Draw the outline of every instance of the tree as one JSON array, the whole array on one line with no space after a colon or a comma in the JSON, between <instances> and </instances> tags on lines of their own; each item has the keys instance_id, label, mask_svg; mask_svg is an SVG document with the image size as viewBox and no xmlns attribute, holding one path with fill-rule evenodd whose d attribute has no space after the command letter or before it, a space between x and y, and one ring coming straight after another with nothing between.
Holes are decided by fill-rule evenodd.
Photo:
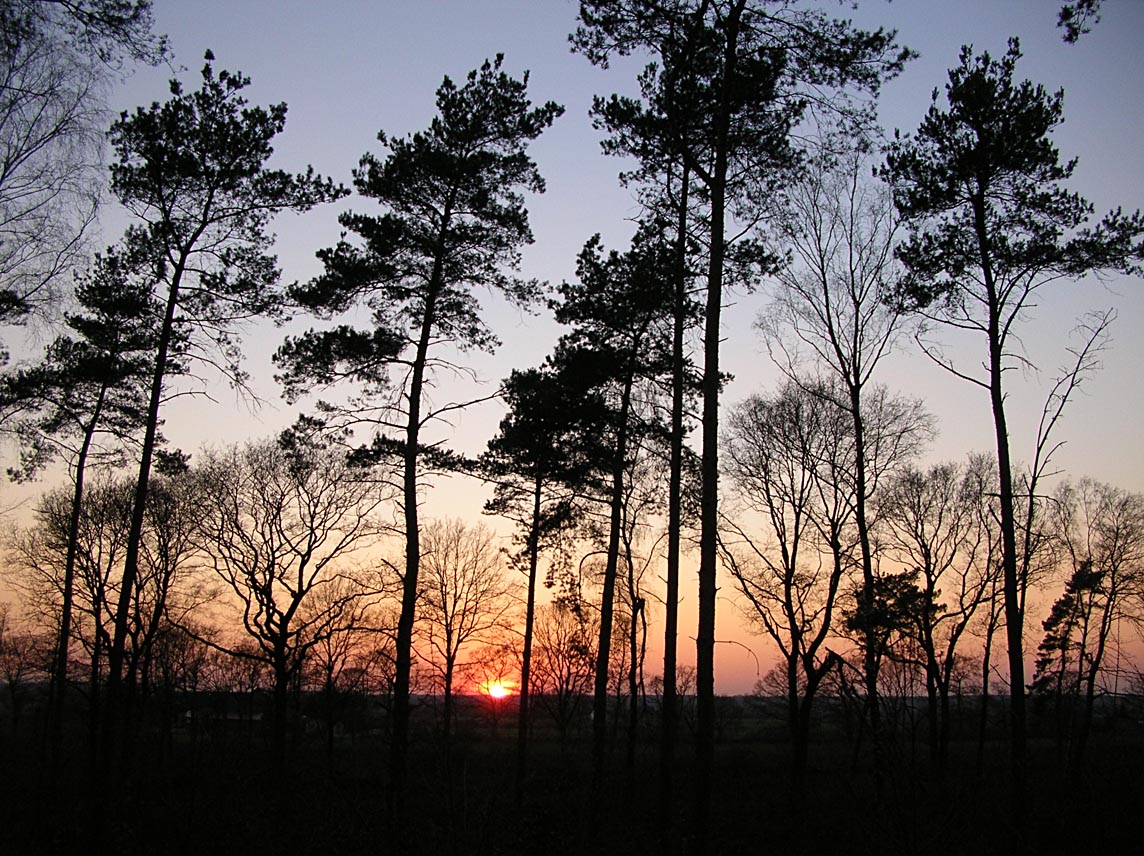
<instances>
[{"instance_id":1,"label":"tree","mask_svg":"<svg viewBox=\"0 0 1144 856\"><path fill-rule=\"evenodd\" d=\"M911 430L867 437L867 422L880 394L872 388L879 363L892 351L900 329L901 311L889 302L896 273L893 252L897 229L890 192L862 175L869 175L868 140L844 141L831 138L823 140L797 181L793 182L774 204L764 226L777 254L788 250L792 262L776 271L778 290L771 305L757 321L773 360L786 375L799 383L799 372L825 371L833 382L815 387L815 394L824 395L846 414L852 426L853 521L857 532L863 597L872 600L876 584L876 565L868 506L877 491L880 477L910 455L928 438L929 424L924 418L902 422ZM875 746L875 766L881 764L876 644L868 639L864 667L867 709ZM892 438L904 448L886 456L878 468L879 440Z\"/></svg>"},{"instance_id":2,"label":"tree","mask_svg":"<svg viewBox=\"0 0 1144 856\"><path fill-rule=\"evenodd\" d=\"M287 340L277 354L288 396L345 379L362 385L364 394L347 409L321 407L328 417L344 424L368 424L376 433L374 451L400 460L405 543L402 601L397 630L394 723L391 764L393 808L400 818L404 788L413 628L419 587L419 494L430 446L422 432L428 423L464 405L452 402L435 409L423 393L438 371L458 368L438 354L446 343L459 350L493 350L499 341L481 318L475 291L483 287L502 293L511 301L526 306L540 298L540 283L515 278L521 247L533 240L521 191L541 192L545 185L526 149L564 110L552 101L533 109L527 95L527 74L518 81L502 70L502 55L469 74L460 87L447 77L437 91L437 113L428 130L398 140L379 133L379 142L390 151L384 161L367 153L354 174L359 194L377 200L386 210L381 216L348 213L339 222L363 241L360 247L345 241L319 253L326 273L294 290L293 297L305 307L330 318L363 302L373 313L374 329L361 331L345 325ZM390 369L402 376L391 390Z\"/></svg>"},{"instance_id":3,"label":"tree","mask_svg":"<svg viewBox=\"0 0 1144 856\"><path fill-rule=\"evenodd\" d=\"M813 702L824 678L838 665L838 656L826 648L835 627L840 586L853 561L854 533L853 425L847 412L835 406L828 395L791 381L771 397L751 396L732 411L725 438L726 469L743 509L761 521L762 534L757 536L744 520L725 518L721 552L744 599L749 620L778 645L792 749L793 801L797 811L802 801Z\"/></svg>"},{"instance_id":4,"label":"tree","mask_svg":"<svg viewBox=\"0 0 1144 856\"><path fill-rule=\"evenodd\" d=\"M1076 483L1064 482L1055 492L1051 516L1061 551L1061 558L1068 575L1063 591L1043 623L1045 635L1039 646L1031 692L1052 694L1063 712L1071 705L1071 714L1058 737L1069 744L1068 768L1073 774L1080 770L1091 727L1099 679L1105 667L1108 652L1117 644L1116 631L1124 618L1139 623L1144 593L1144 496L1086 479Z\"/></svg>"},{"instance_id":5,"label":"tree","mask_svg":"<svg viewBox=\"0 0 1144 856\"><path fill-rule=\"evenodd\" d=\"M417 616L425 629L427 651L424 658L440 678L444 696L443 731L447 749L451 741L455 684L464 667L461 657L462 649L481 643L491 643L494 637L507 629L511 616L512 600L501 553L490 530L480 524L470 527L458 519L433 521L421 533L421 594Z\"/></svg>"},{"instance_id":6,"label":"tree","mask_svg":"<svg viewBox=\"0 0 1144 856\"><path fill-rule=\"evenodd\" d=\"M551 360L562 372L579 377L586 390L597 390L600 409L590 415L599 444L596 478L599 500L608 507L608 517L601 599L593 709L593 773L595 798L601 795L607 734L609 679L612 655L613 617L621 558L625 500L641 439L657 430L654 418L643 418L637 407L639 387L668 370L668 332L664 325L671 299L672 249L648 223L634 237L630 251L605 253L597 235L581 251L577 265L578 281L561 284L561 302L554 306L557 320L573 327L558 343Z\"/></svg>"},{"instance_id":7,"label":"tree","mask_svg":"<svg viewBox=\"0 0 1144 856\"><path fill-rule=\"evenodd\" d=\"M541 707L548 711L558 730L562 750L566 746L568 737L581 715L593 685L596 659L594 647L597 634L586 610L580 605L566 600L559 599L539 608L534 632L536 649L534 672L537 696Z\"/></svg>"},{"instance_id":8,"label":"tree","mask_svg":"<svg viewBox=\"0 0 1144 856\"><path fill-rule=\"evenodd\" d=\"M750 199L772 192L796 158L788 136L811 99L825 108L832 101L825 93L851 86L875 93L883 77L898 70L910 54L895 48L893 33L856 31L846 22L829 20L822 12L792 3L743 0L681 0L675 3L646 0L584 0L580 5L580 27L574 35L574 45L596 63L604 66L612 55L649 49L661 62L673 142L671 147L705 191L710 234L703 336L700 573L697 679L698 708L696 838L701 851L706 845L714 739L714 663L718 512L718 411L722 376L719 369L720 315L734 231L732 213ZM766 267L773 260L751 253L749 243L743 255ZM661 73L652 67L645 74L652 80ZM644 112L635 104L634 115Z\"/></svg>"},{"instance_id":9,"label":"tree","mask_svg":"<svg viewBox=\"0 0 1144 856\"><path fill-rule=\"evenodd\" d=\"M262 441L207 454L195 473L201 492L201 511L194 539L209 568L235 597L235 617L252 645L246 648L220 642L214 645L233 655L261 662L273 673L273 761L276 774L282 770L289 688L299 673L309 650L344 627L343 616L356 614L362 599L379 586L367 584L350 564L385 531L376 518L378 509L391 498L384 486L379 486L369 468L349 464L344 453L314 437L288 433L277 440ZM279 777L274 784L282 797L286 783ZM337 597L322 596L336 590Z\"/></svg>"},{"instance_id":10,"label":"tree","mask_svg":"<svg viewBox=\"0 0 1144 856\"><path fill-rule=\"evenodd\" d=\"M527 743L530 718L533 637L536 609L536 591L540 556L543 550L561 551L579 516L578 496L593 467L590 415L599 405L584 405L586 392L550 365L543 368L512 372L501 390L509 410L481 458L482 467L494 483L493 497L486 503L484 511L507 517L517 525L514 541L520 547L511 557L512 562L523 569L527 579L525 618L518 704L517 799L522 795L527 769Z\"/></svg>"},{"instance_id":11,"label":"tree","mask_svg":"<svg viewBox=\"0 0 1144 856\"><path fill-rule=\"evenodd\" d=\"M53 456L64 455L70 468L73 490L56 655L51 684L53 745L58 745L68 667L74 581L88 457L118 459L142 423L143 405L158 321L158 311L150 291L129 274L129 263L113 250L96 258L90 273L79 281L75 296L83 313L68 314L66 321L73 334L54 339L40 364L19 370L3 378L2 397L9 401L20 401L30 412L16 420L13 430L21 440L21 465L9 471L11 476L22 480L33 477ZM99 445L102 438L111 445Z\"/></svg>"},{"instance_id":12,"label":"tree","mask_svg":"<svg viewBox=\"0 0 1144 856\"><path fill-rule=\"evenodd\" d=\"M914 607L905 611L912 623L904 631L920 651L926 683L930 754L941 775L947 762L950 737L950 693L961 656L959 646L981 607L990 608L989 599L998 590L998 569L992 549L992 529L987 519L989 479L992 474L992 460L982 456L972 456L966 464L937 464L925 471L910 466L895 474L884 486L877 501L877 517L885 554L914 575L913 589L907 595Z\"/></svg>"},{"instance_id":13,"label":"tree","mask_svg":"<svg viewBox=\"0 0 1144 856\"><path fill-rule=\"evenodd\" d=\"M1012 780L1017 816L1023 815L1026 733L1022 607L1012 460L1003 381L1007 372L1026 362L1015 342L1017 324L1037 293L1047 284L1097 271L1134 269L1132 260L1144 253L1138 237L1144 232L1144 217L1113 212L1090 228L1091 204L1063 188L1077 161L1062 163L1049 135L1062 120L1063 93L1048 94L1042 86L1013 79L1020 48L1014 39L1000 61L963 47L960 65L950 71L943 108L935 89L933 103L914 137L898 135L888 152L886 174L894 184L895 204L909 228L909 238L897 251L909 274L901 281L899 298L905 307L939 323L980 335L987 350L983 376L953 364L936 345L922 347L940 366L988 393L995 432L1006 626L1010 682Z\"/></svg>"},{"instance_id":14,"label":"tree","mask_svg":"<svg viewBox=\"0 0 1144 856\"><path fill-rule=\"evenodd\" d=\"M12 581L30 613L55 632L61 627L67 584L68 554L74 551L71 638L87 653L89 666L87 688L93 741L115 626L117 580L121 575L129 529L134 485L131 480L99 473L84 491L77 526L74 511L74 488L66 487L46 492L36 505L34 524L15 533L9 545L14 564ZM140 551L139 572L128 609L123 662L129 676L146 675L157 638L168 624L169 614L190 613L200 606L205 595L190 579L189 519L197 512L196 497L174 469L164 465L162 473L157 473L149 496ZM58 658L61 651L58 638L54 654Z\"/></svg>"},{"instance_id":15,"label":"tree","mask_svg":"<svg viewBox=\"0 0 1144 856\"><path fill-rule=\"evenodd\" d=\"M166 55L165 40L152 36L151 0L5 0L0 15L0 324L22 324L30 316L50 314L61 302L58 280L80 261L103 189L102 162L106 91L118 68L128 59L157 63Z\"/></svg>"},{"instance_id":16,"label":"tree","mask_svg":"<svg viewBox=\"0 0 1144 856\"><path fill-rule=\"evenodd\" d=\"M249 107L241 92L251 81L240 74L213 71L213 56L207 51L200 89L187 93L178 81L171 82L171 99L121 116L108 135L118 157L111 169L111 190L137 221L126 232L123 252L138 262L138 274L153 288L164 308L154 351L138 474L110 656L108 742L116 740L117 708L129 609L138 571L149 481L158 435L160 413L176 343L189 340L189 354L223 369L238 383L243 377L238 366L240 351L234 333L245 319L281 312L282 299L268 226L271 217L282 210L303 211L340 195L341 189L309 172L297 175L266 168L274 139L284 127L286 106Z\"/></svg>"},{"instance_id":17,"label":"tree","mask_svg":"<svg viewBox=\"0 0 1144 856\"><path fill-rule=\"evenodd\" d=\"M663 241L671 243L674 259L672 271L670 417L664 634L664 662L661 699L660 780L659 795L664 841L671 838L671 820L674 816L673 777L678 726L677 669L679 588L683 521L683 492L687 399L699 389L685 343L687 331L697 324L699 305L691 298L702 238L692 232L702 231L702 214L694 204L691 169L680 152L674 128L689 121L673 98L674 87L651 72L640 77L641 90L647 109L633 100L613 97L609 100L595 97L592 112L597 126L611 134L603 143L604 152L638 159L639 168L619 176L623 185L638 184L647 219L664 232ZM685 54L693 48L689 41L681 48ZM689 63L684 58L677 64L685 68Z\"/></svg>"}]
</instances>

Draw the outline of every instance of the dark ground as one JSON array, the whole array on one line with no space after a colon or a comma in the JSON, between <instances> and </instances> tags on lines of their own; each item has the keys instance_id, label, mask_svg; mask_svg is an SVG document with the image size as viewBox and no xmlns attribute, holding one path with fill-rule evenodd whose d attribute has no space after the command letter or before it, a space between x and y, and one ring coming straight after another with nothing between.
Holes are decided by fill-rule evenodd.
<instances>
[{"instance_id":1,"label":"dark ground","mask_svg":"<svg viewBox=\"0 0 1144 856\"><path fill-rule=\"evenodd\" d=\"M324 729L317 725L295 736L284 775L279 776L266 747L262 722L227 723L210 731L174 728L166 741L153 734L140 740L130 781L120 792L97 794L88 784L89 757L80 731L70 735L55 786L31 727L4 732L0 750L0 854L26 854L389 854L686 854L692 775L691 745L680 745L674 827L665 831L656 812L657 753L654 733L645 735L629 770L621 734L611 760L605 805L594 820L591 814L588 728L563 748L539 719L531 751L530 774L519 805L514 788L515 736L510 715L494 722L474 708L460 721L449 759L426 716L411 748L404 845L385 812L387 748L382 733L337 734L330 755ZM805 799L800 809L791 793L787 747L780 724L749 713L725 729L718 750L713 802L715 854L1031 854L1144 852L1144 727L1130 717L1108 724L1094 735L1086 768L1072 780L1062 772L1055 741L1040 736L1032 741L1027 822L1019 832L1009 818L1008 754L1000 734L987 745L985 770L977 774L975 740L958 740L944 782L933 774L924 742L914 734L887 743L884 777L877 785L864 747L857 754L841 728L823 727L812 752Z\"/></svg>"}]
</instances>

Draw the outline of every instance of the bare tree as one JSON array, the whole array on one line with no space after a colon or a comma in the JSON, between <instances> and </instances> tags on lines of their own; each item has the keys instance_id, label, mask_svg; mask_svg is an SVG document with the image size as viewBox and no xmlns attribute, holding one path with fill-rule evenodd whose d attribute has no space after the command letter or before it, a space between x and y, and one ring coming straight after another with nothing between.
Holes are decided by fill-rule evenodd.
<instances>
[{"instance_id":1,"label":"bare tree","mask_svg":"<svg viewBox=\"0 0 1144 856\"><path fill-rule=\"evenodd\" d=\"M725 516L721 550L746 604L747 617L779 647L793 754L792 772L796 805L800 798L807 759L812 705L822 680L838 662L838 656L825 647L832 634L841 582L855 562L852 465L854 436L848 415L822 395L792 382L771 398L751 397L731 413L725 448L728 471L743 515ZM748 513L762 525L760 535L745 520Z\"/></svg>"},{"instance_id":2,"label":"bare tree","mask_svg":"<svg viewBox=\"0 0 1144 856\"><path fill-rule=\"evenodd\" d=\"M1000 569L994 553L994 527L982 511L992 502L988 495L995 466L990 458L976 454L964 465L952 463L938 464L926 470L908 466L888 481L877 499L879 530L885 555L903 566L912 578L906 595L910 602L906 632L915 644L920 667L925 674L930 753L940 774L947 760L950 737L950 695L957 665L961 662L960 645L981 607L986 606L1000 588Z\"/></svg>"},{"instance_id":3,"label":"bare tree","mask_svg":"<svg viewBox=\"0 0 1144 856\"><path fill-rule=\"evenodd\" d=\"M380 486L370 470L350 465L341 451L306 438L284 438L208 452L197 469L203 503L194 539L206 563L234 598L219 604L220 620L237 620L254 646L217 645L236 656L265 663L273 673L274 722L272 736L275 764L280 764L285 743L288 693L310 649L341 628L370 588L357 582L350 562L385 531L374 515L391 497L387 488Z\"/></svg>"},{"instance_id":4,"label":"bare tree","mask_svg":"<svg viewBox=\"0 0 1144 856\"><path fill-rule=\"evenodd\" d=\"M124 560L134 485L128 480L100 475L85 493L77 516L73 516L73 496L70 487L45 492L36 506L34 524L13 533L7 545L10 564L9 578L36 621L60 633L65 596L69 546L74 543L74 605L77 619L69 624L69 639L80 643L88 657L88 689L93 728L98 709L115 620L116 582ZM191 484L173 472L165 472L156 476L148 502L141 544L138 584L134 587L127 613L125 661L129 675L144 677L144 692L155 641L168 625L168 614L189 615L210 595L192 580L190 559L194 549L190 540L191 518L196 512Z\"/></svg>"},{"instance_id":5,"label":"bare tree","mask_svg":"<svg viewBox=\"0 0 1144 856\"><path fill-rule=\"evenodd\" d=\"M1074 772L1080 768L1091 727L1095 700L1108 653L1115 647L1117 626L1125 619L1140 625L1144 610L1144 496L1086 479L1062 484L1054 494L1051 515L1068 575L1064 591L1043 624L1046 634L1039 647L1032 687L1035 692L1052 692L1063 709L1071 711L1067 724L1062 716L1062 739L1069 743L1068 767Z\"/></svg>"},{"instance_id":6,"label":"bare tree","mask_svg":"<svg viewBox=\"0 0 1144 856\"><path fill-rule=\"evenodd\" d=\"M451 738L455 684L466 663L461 659L462 649L474 644L487 643L508 627L513 601L503 558L492 531L483 525L470 526L458 519L435 521L421 531L421 591L419 601L419 619L424 631L423 656L438 679L444 696L443 730L447 746Z\"/></svg>"},{"instance_id":7,"label":"bare tree","mask_svg":"<svg viewBox=\"0 0 1144 856\"><path fill-rule=\"evenodd\" d=\"M103 133L108 120L105 99L109 86L126 59L157 63L165 54L165 41L152 36L151 0L81 0L67 3L50 0L7 0L0 9L0 324L22 323L31 315L43 315L60 308L57 279L77 264L86 247L86 236L95 216L105 180L102 170Z\"/></svg>"},{"instance_id":8,"label":"bare tree","mask_svg":"<svg viewBox=\"0 0 1144 856\"><path fill-rule=\"evenodd\" d=\"M589 708L594 679L596 632L589 614L566 600L557 600L538 609L535 636L534 672L536 694L541 707L548 712L557 728L562 748L566 746L568 738L580 718Z\"/></svg>"},{"instance_id":9,"label":"bare tree","mask_svg":"<svg viewBox=\"0 0 1144 856\"><path fill-rule=\"evenodd\" d=\"M926 435L926 425L876 438L868 425L878 404L874 378L880 362L891 352L899 331L901 312L888 300L899 269L892 254L898 227L889 191L870 177L869 141L825 139L801 176L775 203L767 225L776 253L789 252L791 261L776 274L779 287L771 306L758 322L773 361L796 383L810 371L823 371L832 381L816 388L845 413L852 426L853 515L862 580L861 597L869 605L875 596L876 568L871 532L873 514L867 509L884 468L876 467L874 444L889 436L908 440L913 449ZM878 760L878 660L873 639L875 628L867 628L864 668L868 711Z\"/></svg>"}]
</instances>

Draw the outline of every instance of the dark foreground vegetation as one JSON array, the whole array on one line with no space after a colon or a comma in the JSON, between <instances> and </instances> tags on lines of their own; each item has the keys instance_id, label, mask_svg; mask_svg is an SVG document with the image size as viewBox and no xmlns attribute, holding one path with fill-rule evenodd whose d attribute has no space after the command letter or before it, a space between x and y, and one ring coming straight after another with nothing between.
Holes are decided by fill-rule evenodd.
<instances>
[{"instance_id":1,"label":"dark foreground vegetation","mask_svg":"<svg viewBox=\"0 0 1144 856\"><path fill-rule=\"evenodd\" d=\"M518 800L513 782L515 701L470 697L459 702L454 736L447 747L439 733L440 707L427 699L414 706L404 836L388 820L386 720L380 706L362 704L337 723L331 743L320 716L297 720L286 762L275 764L259 699L201 698L198 719L186 717L186 699L173 718L141 735L126 783L115 796L93 790L81 722L68 732L55 785L41 755L35 719L26 719L15 735L6 717L2 749L2 819L6 854L110 852L127 854L274 853L687 853L691 740L677 752L679 791L669 836L656 807L657 745L653 710L629 768L624 734L614 736L605 798L596 819L592 818L590 723L584 718L564 745L547 718L534 721L530 774ZM943 779L930 766L921 718L909 704L887 713L893 721L880 782L872 776L868 741L840 702L825 701L812 746L804 799L800 806L790 784L789 744L779 708L757 697L720 698L711 853L895 853L940 854L1132 852L1139 841L1139 808L1144 802L1144 698L1108 699L1097 720L1086 765L1074 774L1066 774L1054 728L1058 711L1036 710L1030 722L1028 821L1023 835L1013 830L1008 805L1004 704L993 703L983 757L978 758L979 697L966 697L958 705L950 763Z\"/></svg>"}]
</instances>

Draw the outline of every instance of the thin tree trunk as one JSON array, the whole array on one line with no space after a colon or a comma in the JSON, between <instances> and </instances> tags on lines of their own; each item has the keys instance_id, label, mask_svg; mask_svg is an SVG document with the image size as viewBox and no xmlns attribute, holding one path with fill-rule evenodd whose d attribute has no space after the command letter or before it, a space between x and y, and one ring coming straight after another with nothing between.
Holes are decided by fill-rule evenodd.
<instances>
[{"instance_id":1,"label":"thin tree trunk","mask_svg":"<svg viewBox=\"0 0 1144 856\"><path fill-rule=\"evenodd\" d=\"M981 777L984 773L985 746L988 727L988 712L990 693L991 662L993 639L996 629L996 616L993 604L990 604L990 614L986 629L982 662L982 692L976 764L977 775Z\"/></svg>"},{"instance_id":2,"label":"thin tree trunk","mask_svg":"<svg viewBox=\"0 0 1144 856\"><path fill-rule=\"evenodd\" d=\"M49 740L51 751L51 766L54 776L59 753L65 705L65 696L68 680L69 655L74 589L75 568L77 557L79 532L84 494L87 459L108 389L102 386L85 431L84 436L75 464L75 479L70 515L59 633L50 689L50 716Z\"/></svg>"},{"instance_id":3,"label":"thin tree trunk","mask_svg":"<svg viewBox=\"0 0 1144 856\"><path fill-rule=\"evenodd\" d=\"M154 366L144 436L141 448L138 475L133 501L132 514L124 560L124 567L115 618L114 634L109 655L109 672L102 741L104 774L113 777L117 742L122 740L125 754L130 740L122 671L124 660L130 608L137 576L151 466L158 435L159 414L170 346L173 336L174 317L179 301L181 280L185 270L188 254L183 251L172 273ZM199 238L196 233L187 245L191 245Z\"/></svg>"},{"instance_id":4,"label":"thin tree trunk","mask_svg":"<svg viewBox=\"0 0 1144 856\"><path fill-rule=\"evenodd\" d=\"M598 816L602 806L607 738L608 704L608 685L615 592L618 565L624 473L627 454L627 426L633 381L630 370L625 380L618 419L616 444L612 475L609 541L603 586L593 701L593 755L592 802L593 814Z\"/></svg>"},{"instance_id":5,"label":"thin tree trunk","mask_svg":"<svg viewBox=\"0 0 1144 856\"><path fill-rule=\"evenodd\" d=\"M395 642L395 661L393 721L390 767L390 806L400 839L405 833L403 821L408 748L413 627L416 615L420 553L418 514L418 483L419 435L421 424L421 402L428 350L435 324L436 302L442 286L443 268L443 249L451 216L451 199L445 207L414 360L411 368L405 441L403 479L403 509L405 536L405 571L402 583L402 598Z\"/></svg>"},{"instance_id":6,"label":"thin tree trunk","mask_svg":"<svg viewBox=\"0 0 1144 856\"><path fill-rule=\"evenodd\" d=\"M1023 618L1016 552L1016 523L1013 490L1012 468L1002 385L1003 371L1003 334L1001 329L1000 306L990 259L984 201L979 195L973 200L974 220L984 283L988 297L989 388L997 451L1004 602L1008 655L1010 694L1010 729L1012 812L1016 829L1023 829L1025 809L1026 717L1025 702L1023 637Z\"/></svg>"},{"instance_id":7,"label":"thin tree trunk","mask_svg":"<svg viewBox=\"0 0 1144 856\"><path fill-rule=\"evenodd\" d=\"M707 853L710 845L710 815L714 757L715 708L714 677L714 655L716 620L717 570L719 401L721 378L719 367L721 306L725 255L726 202L732 80L736 71L740 19L747 0L737 0L728 11L723 34L725 41L722 89L719 96L714 145L714 163L708 184L711 219L711 245L707 284L702 388L701 519L696 678L697 717L695 795L695 853L699 856Z\"/></svg>"},{"instance_id":8,"label":"thin tree trunk","mask_svg":"<svg viewBox=\"0 0 1144 856\"><path fill-rule=\"evenodd\" d=\"M539 534L542 492L542 479L538 474L534 484L532 518L528 542L529 558L525 626L523 646L518 716L516 787L516 798L518 807L522 801L527 769L531 667L531 659L535 614L536 586L539 552Z\"/></svg>"},{"instance_id":9,"label":"thin tree trunk","mask_svg":"<svg viewBox=\"0 0 1144 856\"><path fill-rule=\"evenodd\" d=\"M665 609L663 687L661 705L661 726L659 804L660 828L664 831L665 841L670 841L674 822L673 777L678 726L677 671L678 617L682 504L683 416L685 388L684 341L686 314L688 202L690 175L685 164L681 178L675 270L672 347L672 395L668 513L668 530Z\"/></svg>"}]
</instances>

